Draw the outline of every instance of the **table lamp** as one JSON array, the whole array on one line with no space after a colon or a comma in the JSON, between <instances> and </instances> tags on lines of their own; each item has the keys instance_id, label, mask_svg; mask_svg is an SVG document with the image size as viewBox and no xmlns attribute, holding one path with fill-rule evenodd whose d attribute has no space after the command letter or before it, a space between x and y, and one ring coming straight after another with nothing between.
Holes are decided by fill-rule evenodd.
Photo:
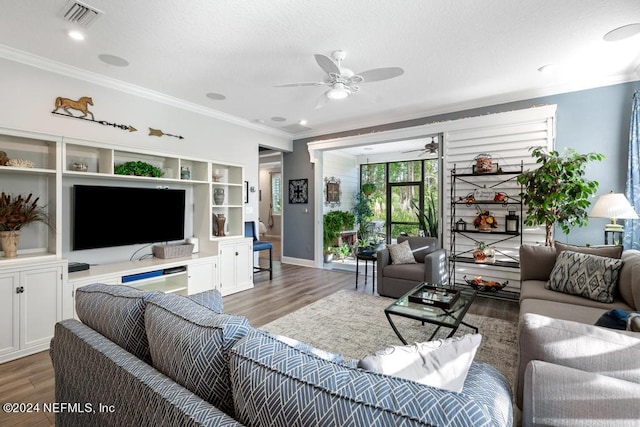
<instances>
[{"instance_id":1,"label":"table lamp","mask_svg":"<svg viewBox=\"0 0 640 427\"><path fill-rule=\"evenodd\" d=\"M611 192L600 196L594 205L588 217L601 218L611 218L611 223L605 226L605 231L623 232L624 230L623 225L617 223L617 219L637 219L639 218L634 209L624 194Z\"/></svg>"}]
</instances>

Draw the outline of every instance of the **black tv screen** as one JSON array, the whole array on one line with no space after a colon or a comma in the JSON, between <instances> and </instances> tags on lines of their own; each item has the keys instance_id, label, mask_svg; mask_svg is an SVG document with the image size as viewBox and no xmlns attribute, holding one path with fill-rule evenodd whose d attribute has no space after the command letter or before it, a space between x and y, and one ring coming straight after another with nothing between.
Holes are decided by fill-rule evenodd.
<instances>
[{"instance_id":1,"label":"black tv screen","mask_svg":"<svg viewBox=\"0 0 640 427\"><path fill-rule=\"evenodd\" d=\"M73 202L72 234L73 250L79 250L179 240L184 238L185 211L185 190L81 185L73 185Z\"/></svg>"}]
</instances>

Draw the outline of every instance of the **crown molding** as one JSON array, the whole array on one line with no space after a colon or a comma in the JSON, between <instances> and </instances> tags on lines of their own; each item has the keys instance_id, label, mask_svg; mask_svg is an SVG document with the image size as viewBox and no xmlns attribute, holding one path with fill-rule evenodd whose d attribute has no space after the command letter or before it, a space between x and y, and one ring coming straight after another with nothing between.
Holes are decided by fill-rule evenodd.
<instances>
[{"instance_id":1,"label":"crown molding","mask_svg":"<svg viewBox=\"0 0 640 427\"><path fill-rule=\"evenodd\" d=\"M0 57L9 60L90 83L112 89L191 112L202 115L275 136L292 139L293 134L265 126L187 101L135 85L55 61L0 44Z\"/></svg>"}]
</instances>

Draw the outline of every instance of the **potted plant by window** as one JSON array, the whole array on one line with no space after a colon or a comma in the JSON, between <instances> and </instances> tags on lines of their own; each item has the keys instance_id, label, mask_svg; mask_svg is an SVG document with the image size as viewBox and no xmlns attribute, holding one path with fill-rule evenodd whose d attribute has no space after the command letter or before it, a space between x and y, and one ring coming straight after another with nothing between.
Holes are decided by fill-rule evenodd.
<instances>
[{"instance_id":1,"label":"potted plant by window","mask_svg":"<svg viewBox=\"0 0 640 427\"><path fill-rule=\"evenodd\" d=\"M578 154L575 150L569 149L562 155L555 151L548 152L543 146L531 147L532 157L536 158L539 165L537 169L526 171L517 176L517 180L524 188L522 199L527 209L524 224L530 226L545 225L545 246L553 246L552 231L556 222L565 234L569 233L572 226L585 226L588 221L588 213L586 209L590 206L589 198L595 194L599 185L597 181L586 180L584 176L586 164L590 161L600 161L605 158L603 154L597 153Z\"/></svg>"},{"instance_id":2,"label":"potted plant by window","mask_svg":"<svg viewBox=\"0 0 640 427\"><path fill-rule=\"evenodd\" d=\"M371 243L370 241L371 221L374 216L372 207L371 206L371 199L365 194L364 190L362 190L356 194L354 206L352 210L357 224L358 252L366 251L369 248Z\"/></svg>"},{"instance_id":3,"label":"potted plant by window","mask_svg":"<svg viewBox=\"0 0 640 427\"><path fill-rule=\"evenodd\" d=\"M34 199L31 193L25 197L22 195L10 195L3 192L0 196L0 243L5 257L15 257L17 253L21 229L30 224L36 222L42 222L49 225L49 218L43 206L38 206L39 198Z\"/></svg>"},{"instance_id":4,"label":"potted plant by window","mask_svg":"<svg viewBox=\"0 0 640 427\"><path fill-rule=\"evenodd\" d=\"M376 191L376 185L373 183L370 182L362 184L361 188L362 194L363 192L366 196L370 196L374 192Z\"/></svg>"},{"instance_id":5,"label":"potted plant by window","mask_svg":"<svg viewBox=\"0 0 640 427\"><path fill-rule=\"evenodd\" d=\"M323 217L323 235L324 257L325 262L331 262L334 253L332 248L338 237L343 230L350 229L354 226L354 217L352 213L347 211L334 210L326 213Z\"/></svg>"}]
</instances>

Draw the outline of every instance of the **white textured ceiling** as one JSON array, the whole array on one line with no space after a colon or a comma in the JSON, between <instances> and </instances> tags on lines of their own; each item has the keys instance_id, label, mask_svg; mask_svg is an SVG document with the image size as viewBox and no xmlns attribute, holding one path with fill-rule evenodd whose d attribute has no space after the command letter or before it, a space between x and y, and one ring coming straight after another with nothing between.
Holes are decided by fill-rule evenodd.
<instances>
[{"instance_id":1,"label":"white textured ceiling","mask_svg":"<svg viewBox=\"0 0 640 427\"><path fill-rule=\"evenodd\" d=\"M316 1L272 0L88 0L84 1L105 13L87 28L84 42L71 41L65 32L73 26L57 15L68 0L0 0L0 56L31 60L34 55L184 100L187 106L206 107L245 121L280 130L298 138L556 93L560 93L639 79L640 35L618 42L604 42L603 35L616 27L640 22L640 0L407 0L320 0ZM313 58L314 53L328 54L339 49L348 52L343 65L357 72L380 67L402 67L406 73L394 79L362 84L362 90L343 101L334 101L321 109L313 108L325 87L275 88L275 84L321 80L324 74ZM107 65L97 58L102 54L116 55L129 61L127 68ZM562 72L550 75L538 72L538 68L550 62L564 67ZM226 100L212 100L204 95L210 92L225 94ZM295 125L301 118L308 121L309 130ZM283 117L285 121L273 121L271 117Z\"/></svg>"}]
</instances>

